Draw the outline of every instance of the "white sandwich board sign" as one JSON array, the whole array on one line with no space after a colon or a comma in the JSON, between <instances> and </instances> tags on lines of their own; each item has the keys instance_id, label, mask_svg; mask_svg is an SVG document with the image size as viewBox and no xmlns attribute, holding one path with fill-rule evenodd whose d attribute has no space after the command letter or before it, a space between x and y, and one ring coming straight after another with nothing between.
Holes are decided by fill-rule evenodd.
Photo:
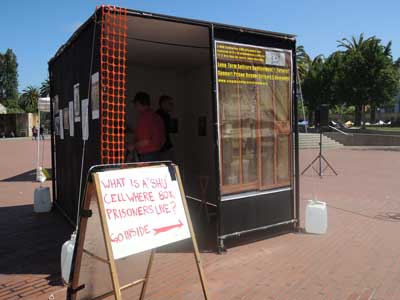
<instances>
[{"instance_id":1,"label":"white sandwich board sign","mask_svg":"<svg viewBox=\"0 0 400 300\"><path fill-rule=\"evenodd\" d=\"M179 187L177 180L171 180L171 176L167 165L147 168L135 168L114 170L98 173L98 177L102 201L111 242L114 259L119 259L134 254L186 239L191 237Z\"/></svg>"},{"instance_id":2,"label":"white sandwich board sign","mask_svg":"<svg viewBox=\"0 0 400 300\"><path fill-rule=\"evenodd\" d=\"M104 299L111 296L116 300L122 300L122 292L141 284L140 300L144 299L154 256L158 247L191 238L193 246L193 252L198 272L204 298L208 300L207 290L199 252L178 167L170 162L148 162L144 163L105 165L93 166L89 171L82 204L80 207L78 228L70 278L71 283L67 291L67 299L75 300ZM140 265L147 264L146 271L142 274ZM127 299L133 299L129 294L125 294ZM111 279L112 288L108 288ZM120 263L117 268L117 259ZM133 281L126 283L131 278ZM124 281L124 285L119 284Z\"/></svg>"}]
</instances>

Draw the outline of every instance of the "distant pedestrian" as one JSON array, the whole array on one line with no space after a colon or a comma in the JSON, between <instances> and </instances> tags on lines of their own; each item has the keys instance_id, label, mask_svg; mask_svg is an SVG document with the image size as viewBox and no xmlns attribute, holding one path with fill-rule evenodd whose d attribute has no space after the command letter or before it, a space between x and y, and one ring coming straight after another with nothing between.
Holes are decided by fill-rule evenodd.
<instances>
[{"instance_id":1,"label":"distant pedestrian","mask_svg":"<svg viewBox=\"0 0 400 300\"><path fill-rule=\"evenodd\" d=\"M40 139L44 140L44 128L42 124L40 127L40 138L39 136Z\"/></svg>"},{"instance_id":2,"label":"distant pedestrian","mask_svg":"<svg viewBox=\"0 0 400 300\"><path fill-rule=\"evenodd\" d=\"M32 140L37 140L37 137L38 131L35 125L34 127L33 125L32 130Z\"/></svg>"}]
</instances>

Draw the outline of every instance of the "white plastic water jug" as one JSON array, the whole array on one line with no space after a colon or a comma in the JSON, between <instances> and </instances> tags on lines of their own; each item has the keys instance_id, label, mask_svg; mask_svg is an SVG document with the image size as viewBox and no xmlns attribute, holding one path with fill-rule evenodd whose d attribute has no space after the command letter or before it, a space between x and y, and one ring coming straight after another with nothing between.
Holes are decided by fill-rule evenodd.
<instances>
[{"instance_id":1,"label":"white plastic water jug","mask_svg":"<svg viewBox=\"0 0 400 300\"><path fill-rule=\"evenodd\" d=\"M328 222L327 206L325 202L309 200L306 207L305 220L305 229L307 233L319 234L323 234L327 232Z\"/></svg>"},{"instance_id":2,"label":"white plastic water jug","mask_svg":"<svg viewBox=\"0 0 400 300\"><path fill-rule=\"evenodd\" d=\"M51 209L52 205L50 197L50 191L48 187L40 187L35 189L34 194L34 212L39 213L49 212Z\"/></svg>"},{"instance_id":3,"label":"white plastic water jug","mask_svg":"<svg viewBox=\"0 0 400 300\"><path fill-rule=\"evenodd\" d=\"M67 241L63 244L61 254L61 272L63 280L65 283L69 283L70 274L72 261L74 250L76 239L76 233L74 232L71 236L70 240Z\"/></svg>"}]
</instances>

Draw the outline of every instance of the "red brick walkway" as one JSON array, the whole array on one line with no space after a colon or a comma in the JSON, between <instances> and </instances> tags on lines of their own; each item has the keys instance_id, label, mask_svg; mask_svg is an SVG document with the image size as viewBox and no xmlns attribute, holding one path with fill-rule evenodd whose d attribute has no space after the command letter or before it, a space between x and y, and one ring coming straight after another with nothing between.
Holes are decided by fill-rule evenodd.
<instances>
[{"instance_id":1,"label":"red brick walkway","mask_svg":"<svg viewBox=\"0 0 400 300\"><path fill-rule=\"evenodd\" d=\"M339 176L329 176L319 179L311 171L301 177L302 212L307 199L315 197L329 204L329 227L327 235L287 234L231 248L225 256L213 253L201 253L211 298L217 300L257 300L307 300L311 299L376 300L400 300L400 187L399 183L400 151L371 151L342 149L326 151L326 156L339 173ZM17 181L16 176L34 168L32 153L34 146L32 141L0 141L0 221L0 236L2 241L0 251L0 300L11 299L46 299L52 291L62 288L59 281L59 258L60 248L64 240L68 239L70 228L57 213L37 216L32 213L32 197L35 184L25 178ZM173 299L202 299L197 274L191 253L164 253L156 255L146 299L158 300ZM316 150L301 151L301 160L303 168L316 154ZM59 292L54 299L64 299L65 294Z\"/></svg>"}]
</instances>

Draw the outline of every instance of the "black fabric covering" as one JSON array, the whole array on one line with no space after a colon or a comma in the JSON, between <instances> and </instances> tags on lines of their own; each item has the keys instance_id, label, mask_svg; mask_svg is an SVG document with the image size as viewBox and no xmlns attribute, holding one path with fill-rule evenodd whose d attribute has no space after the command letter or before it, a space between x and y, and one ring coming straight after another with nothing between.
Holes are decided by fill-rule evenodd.
<instances>
[{"instance_id":1,"label":"black fabric covering","mask_svg":"<svg viewBox=\"0 0 400 300\"><path fill-rule=\"evenodd\" d=\"M295 42L296 41L279 37L269 36L259 33L251 33L237 30L233 29L219 27L217 26L214 30L214 35L216 40L226 41L259 46L266 47L282 49L291 50L295 51Z\"/></svg>"},{"instance_id":2,"label":"black fabric covering","mask_svg":"<svg viewBox=\"0 0 400 300\"><path fill-rule=\"evenodd\" d=\"M220 218L221 224L221 230L220 235L228 234L256 228L290 220L293 218L293 208L292 191L283 191L283 192L261 195L234 200L221 202L221 214Z\"/></svg>"},{"instance_id":3,"label":"black fabric covering","mask_svg":"<svg viewBox=\"0 0 400 300\"><path fill-rule=\"evenodd\" d=\"M94 18L92 22L88 23L70 44L63 50L61 54L51 61L49 63L51 91L52 102L56 94L59 98L59 109L68 107L68 102L73 100L73 84L80 83L80 100L89 98L88 91L88 85L90 81L90 66L92 51L92 46L94 27ZM55 202L72 220L76 219L78 201L82 150L83 144L81 122L74 122L74 136L70 137L69 130L64 130L64 140L61 140L59 135L55 137L55 163L56 189ZM85 184L87 171L92 165L100 163L100 123L99 119L92 120L91 104L89 100L89 138L86 144L86 152L84 164L83 180L82 184ZM97 24L94 48L94 53L92 70L92 74L99 71L100 53L99 49L100 33L100 26Z\"/></svg>"}]
</instances>

